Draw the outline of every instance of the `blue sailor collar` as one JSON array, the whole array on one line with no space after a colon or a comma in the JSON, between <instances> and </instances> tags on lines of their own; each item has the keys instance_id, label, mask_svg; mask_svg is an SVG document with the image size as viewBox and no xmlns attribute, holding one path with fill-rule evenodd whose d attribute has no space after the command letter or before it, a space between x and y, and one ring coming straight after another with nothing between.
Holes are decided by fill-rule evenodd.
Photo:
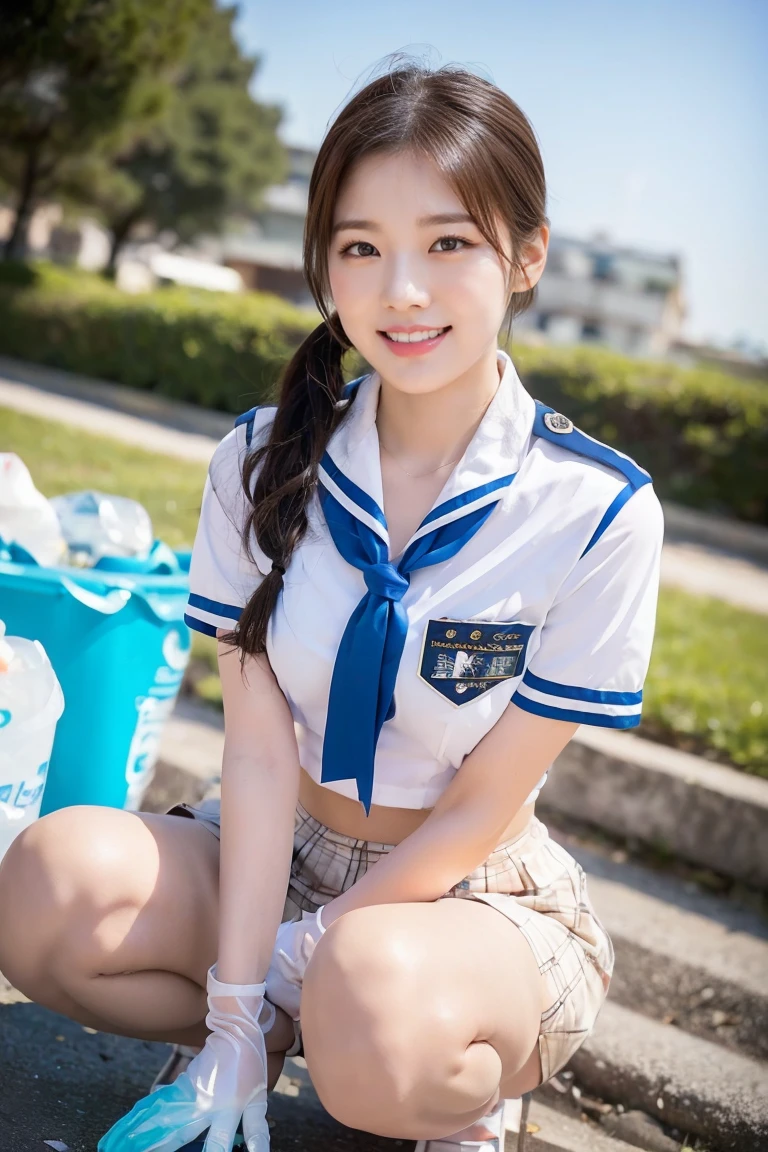
<instances>
[{"instance_id":1,"label":"blue sailor collar","mask_svg":"<svg viewBox=\"0 0 768 1152\"><path fill-rule=\"evenodd\" d=\"M528 446L536 413L535 402L524 387L508 354L497 348L497 360L503 370L499 385L472 439L409 544L435 528L473 509L498 500L502 489L510 484L520 467ZM374 372L349 383L346 394L356 393L347 417L332 436L320 465L319 480L350 513L372 530L388 546L389 540L383 506L383 494L378 433L376 422L381 383L380 374Z\"/></svg>"}]
</instances>

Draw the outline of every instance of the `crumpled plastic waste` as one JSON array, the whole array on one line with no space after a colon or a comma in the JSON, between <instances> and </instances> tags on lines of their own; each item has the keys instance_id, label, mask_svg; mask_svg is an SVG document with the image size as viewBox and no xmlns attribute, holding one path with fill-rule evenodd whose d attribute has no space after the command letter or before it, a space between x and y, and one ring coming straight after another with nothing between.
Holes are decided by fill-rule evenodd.
<instances>
[{"instance_id":1,"label":"crumpled plastic waste","mask_svg":"<svg viewBox=\"0 0 768 1152\"><path fill-rule=\"evenodd\" d=\"M50 503L58 519L69 550L69 564L84 567L93 566L104 556L147 558L153 543L153 528L149 515L140 503L129 498L105 493L95 490L88 490L53 497Z\"/></svg>"},{"instance_id":2,"label":"crumpled plastic waste","mask_svg":"<svg viewBox=\"0 0 768 1152\"><path fill-rule=\"evenodd\" d=\"M0 538L20 545L42 566L54 566L67 563L67 544L56 512L44 495L38 491L26 466L19 456L12 452L2 452L0 456Z\"/></svg>"}]
</instances>

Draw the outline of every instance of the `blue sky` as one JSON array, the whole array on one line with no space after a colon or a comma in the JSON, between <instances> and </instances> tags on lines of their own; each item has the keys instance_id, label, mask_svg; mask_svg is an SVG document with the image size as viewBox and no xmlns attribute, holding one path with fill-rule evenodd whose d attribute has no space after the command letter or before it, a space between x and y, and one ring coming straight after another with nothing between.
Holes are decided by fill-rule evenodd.
<instances>
[{"instance_id":1,"label":"blue sky","mask_svg":"<svg viewBox=\"0 0 768 1152\"><path fill-rule=\"evenodd\" d=\"M452 61L468 65L504 89L523 109L533 125L544 157L552 231L585 238L603 229L614 243L680 255L688 313L682 333L688 338L727 344L739 338L768 347L768 147L768 0L474 0L388 0L282 0L241 0L237 31L246 50L263 57L253 94L285 110L280 135L287 143L318 146L336 111L390 52L403 50L423 56L437 66Z\"/></svg>"}]
</instances>

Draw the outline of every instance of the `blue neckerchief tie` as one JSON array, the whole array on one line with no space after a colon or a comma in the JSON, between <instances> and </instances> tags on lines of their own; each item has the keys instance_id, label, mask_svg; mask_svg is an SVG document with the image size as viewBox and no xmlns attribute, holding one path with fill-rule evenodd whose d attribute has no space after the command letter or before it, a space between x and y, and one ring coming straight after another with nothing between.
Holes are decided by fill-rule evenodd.
<instances>
[{"instance_id":1,"label":"blue neckerchief tie","mask_svg":"<svg viewBox=\"0 0 768 1152\"><path fill-rule=\"evenodd\" d=\"M493 501L474 509L418 538L409 546L397 564L389 562L387 546L380 536L346 509L320 481L319 494L325 518L335 546L346 561L362 571L368 590L349 618L338 649L331 682L322 757L321 783L355 778L359 797L368 816L372 802L375 750L383 723L394 716L394 687L408 629L407 613L400 602L409 586L411 571L451 559L478 530L499 501ZM353 500L386 526L384 515L372 499L343 475L326 452L322 462L323 469ZM422 526L496 489L506 487L514 478L514 473L470 491L431 511Z\"/></svg>"}]
</instances>

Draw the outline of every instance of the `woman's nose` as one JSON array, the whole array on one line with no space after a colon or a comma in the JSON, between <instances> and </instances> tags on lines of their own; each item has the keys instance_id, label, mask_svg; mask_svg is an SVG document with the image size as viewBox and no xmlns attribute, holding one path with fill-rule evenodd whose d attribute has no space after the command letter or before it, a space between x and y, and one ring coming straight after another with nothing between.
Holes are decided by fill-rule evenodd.
<instances>
[{"instance_id":1,"label":"woman's nose","mask_svg":"<svg viewBox=\"0 0 768 1152\"><path fill-rule=\"evenodd\" d=\"M382 303L387 307L398 310L402 310L415 305L425 308L430 302L431 296L421 262L412 258L404 256L387 261L382 289Z\"/></svg>"}]
</instances>

